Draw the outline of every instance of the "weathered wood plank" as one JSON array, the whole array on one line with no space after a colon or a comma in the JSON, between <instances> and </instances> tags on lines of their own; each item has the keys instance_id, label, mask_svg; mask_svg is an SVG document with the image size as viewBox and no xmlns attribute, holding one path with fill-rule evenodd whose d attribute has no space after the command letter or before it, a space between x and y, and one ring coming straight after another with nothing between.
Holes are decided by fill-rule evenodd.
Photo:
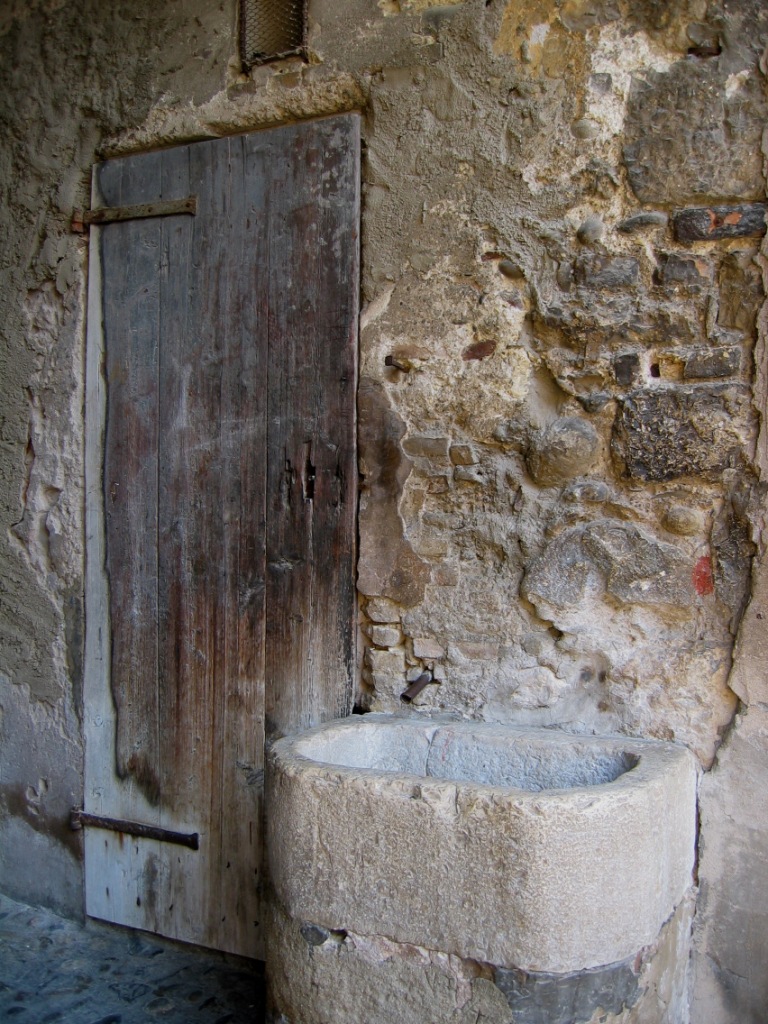
<instances>
[{"instance_id":1,"label":"weathered wood plank","mask_svg":"<svg viewBox=\"0 0 768 1024\"><path fill-rule=\"evenodd\" d=\"M121 264L120 276L101 279L99 312L95 318L90 304L89 348L104 346L104 389L110 416L104 416L104 474L97 483L94 473L96 458L89 454L89 498L95 530L104 530L104 578L99 562L89 568L89 582L96 592L96 604L89 614L91 649L96 648L104 692L97 692L93 661L87 666L85 699L95 712L87 736L86 808L100 814L118 810L125 818L159 824L157 805L158 760L157 697L152 666L157 647L156 580L156 547L150 536L156 532L157 386L156 360L159 340L157 319L159 250L157 222L146 221L95 230L91 251L97 250L96 270ZM140 896L146 859L158 843L134 843L123 836L86 831L86 888L88 913L142 927L154 927ZM129 201L159 187L159 157L153 153L139 166L127 167L122 163L103 165L94 174L94 196L98 203ZM99 413L87 436L91 451L99 442ZM101 368L91 364L90 380L98 389ZM92 535L88 555L90 564L98 541ZM111 633L109 623L121 619ZM144 676L149 662L149 686ZM97 336L103 320L104 337Z\"/></svg>"},{"instance_id":2,"label":"weathered wood plank","mask_svg":"<svg viewBox=\"0 0 768 1024\"><path fill-rule=\"evenodd\" d=\"M354 390L356 385L359 181L357 117L345 116L282 129L274 133L269 218L269 365L267 559L266 708L268 733L275 737L351 711L356 492Z\"/></svg>"},{"instance_id":3,"label":"weathered wood plank","mask_svg":"<svg viewBox=\"0 0 768 1024\"><path fill-rule=\"evenodd\" d=\"M112 634L112 685L117 714L116 763L118 777L133 779L152 805L158 803L160 782L157 691L155 683L157 660L157 512L158 406L160 222L144 219L102 229L103 264L108 267L121 265L121 272L105 281L104 302L106 369L109 406L105 440L104 493ZM103 168L100 186L110 205L127 205L160 191L161 155L154 154L145 159Z\"/></svg>"},{"instance_id":4,"label":"weathered wood plank","mask_svg":"<svg viewBox=\"0 0 768 1024\"><path fill-rule=\"evenodd\" d=\"M160 810L163 824L168 827L181 820L200 833L200 857L179 860L169 848L158 852L145 876L144 900L149 899L156 910L158 932L205 944L209 933L202 905L210 868L208 822L202 807L210 773L190 767L194 752L207 746L207 734L193 731L188 722L189 705L195 698L191 680L186 677L190 643L182 621L174 617L179 605L178 594L184 592L187 567L184 525L190 513L188 503L180 498L175 508L167 494L179 485L176 470L188 449L197 443L196 431L189 423L188 390L193 369L187 349L197 343L198 318L195 305L196 225L187 217L163 221L163 251L161 285L159 388L160 397L158 476L158 613L160 625L157 677L160 728L163 739ZM163 196L183 195L192 191L189 155L186 147L163 152Z\"/></svg>"},{"instance_id":5,"label":"weathered wood plank","mask_svg":"<svg viewBox=\"0 0 768 1024\"><path fill-rule=\"evenodd\" d=\"M252 945L252 933L258 930L261 897L264 739L264 675L266 432L266 278L260 271L266 259L267 235L264 222L267 170L264 150L249 150L245 136L230 141L229 266L226 291L226 321L232 326L227 335L221 426L225 500L224 507L227 559L226 649L220 747L228 753L221 766L221 868L218 878L218 902L235 919L226 921L227 931L236 933L239 945ZM245 871L237 869L238 861L248 866Z\"/></svg>"},{"instance_id":6,"label":"weathered wood plank","mask_svg":"<svg viewBox=\"0 0 768 1024\"><path fill-rule=\"evenodd\" d=\"M313 556L316 578L324 583L312 620L315 642L323 638L323 665L315 676L322 681L321 716L325 719L351 714L355 680L355 642L357 617L356 564L358 479L356 442L357 432L356 407L358 346L360 185L360 121L355 115L328 122L325 136L319 198L321 251L318 267L319 321L325 325L326 336L318 335L315 340L327 390L334 395L332 404L322 395L318 419L322 456L316 475L315 508L322 513L327 526L316 536Z\"/></svg>"}]
</instances>

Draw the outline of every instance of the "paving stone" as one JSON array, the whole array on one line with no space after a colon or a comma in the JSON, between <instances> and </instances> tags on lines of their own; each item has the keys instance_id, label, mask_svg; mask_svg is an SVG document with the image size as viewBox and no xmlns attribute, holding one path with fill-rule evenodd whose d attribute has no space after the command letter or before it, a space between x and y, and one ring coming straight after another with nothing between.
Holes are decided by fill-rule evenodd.
<instances>
[{"instance_id":1,"label":"paving stone","mask_svg":"<svg viewBox=\"0 0 768 1024\"><path fill-rule=\"evenodd\" d=\"M90 921L86 925L64 920L47 911L31 908L0 895L0 1019L27 1024L47 1024L60 1021L72 1024L149 1024L154 1021L184 1024L264 1024L263 964L192 947Z\"/></svg>"}]
</instances>

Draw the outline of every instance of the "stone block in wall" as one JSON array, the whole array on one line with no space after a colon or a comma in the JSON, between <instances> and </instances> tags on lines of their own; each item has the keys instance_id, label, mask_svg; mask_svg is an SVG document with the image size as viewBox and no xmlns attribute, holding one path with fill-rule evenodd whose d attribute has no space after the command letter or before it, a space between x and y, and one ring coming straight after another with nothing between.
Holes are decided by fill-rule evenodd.
<instances>
[{"instance_id":1,"label":"stone block in wall","mask_svg":"<svg viewBox=\"0 0 768 1024\"><path fill-rule=\"evenodd\" d=\"M370 682L375 692L375 698L386 706L399 706L399 697L405 686L405 653L403 649L383 650L368 648L365 653L365 664L370 672Z\"/></svg>"},{"instance_id":2,"label":"stone block in wall","mask_svg":"<svg viewBox=\"0 0 768 1024\"><path fill-rule=\"evenodd\" d=\"M702 379L725 378L738 373L741 365L741 350L736 347L716 348L695 350L688 355L685 361L683 374L685 379Z\"/></svg>"},{"instance_id":3,"label":"stone block in wall","mask_svg":"<svg viewBox=\"0 0 768 1024\"><path fill-rule=\"evenodd\" d=\"M605 482L598 480L580 480L572 484L563 491L562 498L564 502L573 503L600 504L609 500L611 496L611 490Z\"/></svg>"},{"instance_id":4,"label":"stone block in wall","mask_svg":"<svg viewBox=\"0 0 768 1024\"><path fill-rule=\"evenodd\" d=\"M464 483L477 485L483 487L489 483L488 477L482 467L478 466L456 466L453 475L455 481L459 483Z\"/></svg>"},{"instance_id":5,"label":"stone block in wall","mask_svg":"<svg viewBox=\"0 0 768 1024\"><path fill-rule=\"evenodd\" d=\"M413 639L413 653L416 658L427 660L438 660L445 657L445 648L438 642L430 638L419 637Z\"/></svg>"},{"instance_id":6,"label":"stone block in wall","mask_svg":"<svg viewBox=\"0 0 768 1024\"><path fill-rule=\"evenodd\" d=\"M448 438L423 435L412 435L403 440L403 448L408 455L432 459L446 459L448 455Z\"/></svg>"},{"instance_id":7,"label":"stone block in wall","mask_svg":"<svg viewBox=\"0 0 768 1024\"><path fill-rule=\"evenodd\" d=\"M705 517L700 510L673 503L665 508L661 517L661 522L665 529L674 534L681 536L690 536L703 535L706 523Z\"/></svg>"},{"instance_id":8,"label":"stone block in wall","mask_svg":"<svg viewBox=\"0 0 768 1024\"><path fill-rule=\"evenodd\" d=\"M679 291L700 291L712 285L714 275L711 261L703 257L678 253L670 253L661 257L657 278L659 284L668 289Z\"/></svg>"},{"instance_id":9,"label":"stone block in wall","mask_svg":"<svg viewBox=\"0 0 768 1024\"><path fill-rule=\"evenodd\" d=\"M365 653L365 662L375 677L386 677L403 680L405 669L404 650L382 650L368 649Z\"/></svg>"},{"instance_id":10,"label":"stone block in wall","mask_svg":"<svg viewBox=\"0 0 768 1024\"><path fill-rule=\"evenodd\" d=\"M618 384L625 386L632 384L640 374L641 370L640 358L638 353L633 352L631 353L622 353L613 357L613 368L614 376Z\"/></svg>"},{"instance_id":11,"label":"stone block in wall","mask_svg":"<svg viewBox=\"0 0 768 1024\"><path fill-rule=\"evenodd\" d=\"M762 131L768 117L768 106L763 85L756 67L731 82L725 69L709 62L682 60L672 65L668 71L651 71L632 80L625 124L626 140L623 153L631 186L641 202L682 205L712 196L757 199L764 193L761 150Z\"/></svg>"},{"instance_id":12,"label":"stone block in wall","mask_svg":"<svg viewBox=\"0 0 768 1024\"><path fill-rule=\"evenodd\" d=\"M489 661L494 662L498 661L500 652L499 644L491 642L480 642L466 641L456 644L453 650L454 655L457 654L462 658L471 661Z\"/></svg>"},{"instance_id":13,"label":"stone block in wall","mask_svg":"<svg viewBox=\"0 0 768 1024\"><path fill-rule=\"evenodd\" d=\"M752 413L747 389L736 386L711 385L698 387L689 385L637 391L620 400L613 430L612 446L614 453L623 464L625 476L643 481L666 481L689 475L700 475L716 479L725 469L739 464L750 442L753 430Z\"/></svg>"},{"instance_id":14,"label":"stone block in wall","mask_svg":"<svg viewBox=\"0 0 768 1024\"><path fill-rule=\"evenodd\" d=\"M475 465L478 461L477 457L472 446L465 444L456 444L451 446L449 454L451 463L456 466L468 466Z\"/></svg>"},{"instance_id":15,"label":"stone block in wall","mask_svg":"<svg viewBox=\"0 0 768 1024\"><path fill-rule=\"evenodd\" d=\"M399 622L401 618L401 609L395 602L386 598L376 597L371 597L366 605L366 612L368 616L373 622L380 623L390 623Z\"/></svg>"},{"instance_id":16,"label":"stone block in wall","mask_svg":"<svg viewBox=\"0 0 768 1024\"><path fill-rule=\"evenodd\" d=\"M694 930L694 971L692 1024L764 1024L768 1002L768 779L768 713L761 707L753 707L738 717L719 753L715 766L702 780L700 791L701 830L699 875L700 895Z\"/></svg>"},{"instance_id":17,"label":"stone block in wall","mask_svg":"<svg viewBox=\"0 0 768 1024\"><path fill-rule=\"evenodd\" d=\"M665 228L668 223L668 214L662 211L643 211L620 222L617 226L617 230L626 234L632 234L647 229L656 229Z\"/></svg>"},{"instance_id":18,"label":"stone block in wall","mask_svg":"<svg viewBox=\"0 0 768 1024\"><path fill-rule=\"evenodd\" d=\"M459 581L459 576L457 570L451 566L437 565L433 571L433 581L436 586L447 587L454 587L458 585Z\"/></svg>"},{"instance_id":19,"label":"stone block in wall","mask_svg":"<svg viewBox=\"0 0 768 1024\"><path fill-rule=\"evenodd\" d=\"M734 633L737 629L749 595L750 576L755 547L751 536L752 528L746 514L744 484L740 488L737 482L730 481L731 490L726 500L716 514L712 523L710 539L713 558L713 580L719 599L732 611L731 628Z\"/></svg>"},{"instance_id":20,"label":"stone block in wall","mask_svg":"<svg viewBox=\"0 0 768 1024\"><path fill-rule=\"evenodd\" d=\"M639 272L639 263L634 257L614 256L595 254L590 253L580 257L576 260L574 268L574 277L576 284L589 288L610 290L634 286L638 282Z\"/></svg>"},{"instance_id":21,"label":"stone block in wall","mask_svg":"<svg viewBox=\"0 0 768 1024\"><path fill-rule=\"evenodd\" d=\"M597 432L590 421L576 417L560 417L533 437L526 460L529 471L534 480L542 486L556 486L588 472L596 459L599 443Z\"/></svg>"},{"instance_id":22,"label":"stone block in wall","mask_svg":"<svg viewBox=\"0 0 768 1024\"><path fill-rule=\"evenodd\" d=\"M395 626L387 625L374 625L369 627L367 631L372 643L379 647L395 647L400 645L403 639L401 630Z\"/></svg>"},{"instance_id":23,"label":"stone block in wall","mask_svg":"<svg viewBox=\"0 0 768 1024\"><path fill-rule=\"evenodd\" d=\"M749 204L727 205L688 209L676 212L672 220L673 232L678 241L689 242L750 237L760 237L766 233L766 216L768 205L764 203L753 203Z\"/></svg>"},{"instance_id":24,"label":"stone block in wall","mask_svg":"<svg viewBox=\"0 0 768 1024\"><path fill-rule=\"evenodd\" d=\"M724 328L738 330L750 334L754 331L758 309L764 297L760 273L755 261L754 252L730 252L722 261L719 277L719 307L717 319L718 325Z\"/></svg>"},{"instance_id":25,"label":"stone block in wall","mask_svg":"<svg viewBox=\"0 0 768 1024\"><path fill-rule=\"evenodd\" d=\"M695 598L689 561L675 546L655 540L630 524L605 519L566 530L551 541L527 569L522 588L523 595L536 606L565 608L582 605L590 596L602 591L624 604L669 605L678 608L690 607Z\"/></svg>"},{"instance_id":26,"label":"stone block in wall","mask_svg":"<svg viewBox=\"0 0 768 1024\"><path fill-rule=\"evenodd\" d=\"M495 353L497 346L497 342L491 339L487 339L476 342L464 349L462 353L462 360L466 362L477 361L481 361Z\"/></svg>"}]
</instances>

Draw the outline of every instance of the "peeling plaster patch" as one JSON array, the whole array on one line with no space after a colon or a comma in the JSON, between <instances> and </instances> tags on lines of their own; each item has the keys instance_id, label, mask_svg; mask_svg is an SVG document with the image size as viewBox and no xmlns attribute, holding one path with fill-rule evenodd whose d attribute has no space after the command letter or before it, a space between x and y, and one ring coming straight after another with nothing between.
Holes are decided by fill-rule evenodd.
<instances>
[{"instance_id":1,"label":"peeling plaster patch","mask_svg":"<svg viewBox=\"0 0 768 1024\"><path fill-rule=\"evenodd\" d=\"M538 175L538 166L535 164L528 164L521 170L521 175L522 179L528 187L531 194L535 196L540 194L546 185L540 181Z\"/></svg>"},{"instance_id":2,"label":"peeling plaster patch","mask_svg":"<svg viewBox=\"0 0 768 1024\"><path fill-rule=\"evenodd\" d=\"M46 482L36 453L43 448L45 428L44 416L39 397L29 394L30 427L25 460L26 472L22 487L22 515L20 520L12 524L10 531L12 539L20 545L42 582L47 584L49 576L54 572L51 543L61 539L61 529L57 529L53 513L62 493L62 487Z\"/></svg>"},{"instance_id":3,"label":"peeling plaster patch","mask_svg":"<svg viewBox=\"0 0 768 1024\"><path fill-rule=\"evenodd\" d=\"M6 569L5 589L6 613L1 632L7 672L16 684L28 687L31 697L53 705L65 696L73 685L76 692L81 681L70 679L70 669L80 663L76 651L67 649L67 638L73 639L72 624L81 612L82 523L82 450L72 426L81 423L83 394L82 367L82 279L75 287L59 287L52 279L28 292L22 311L25 344L33 366L25 388L28 424L17 508L9 518L6 535L9 552L13 554ZM31 571L40 589L34 599L18 597L23 576ZM57 266L78 264L76 242L68 239L57 260ZM23 635L32 623L31 639Z\"/></svg>"},{"instance_id":4,"label":"peeling plaster patch","mask_svg":"<svg viewBox=\"0 0 768 1024\"><path fill-rule=\"evenodd\" d=\"M530 46L540 49L549 35L552 19L557 15L553 5L544 1L531 4L529 8L522 10L518 3L510 2L506 5L499 33L494 43L494 51L497 55L515 53L521 53L524 59L531 61ZM548 16L550 21L540 20Z\"/></svg>"},{"instance_id":5,"label":"peeling plaster patch","mask_svg":"<svg viewBox=\"0 0 768 1024\"><path fill-rule=\"evenodd\" d=\"M308 67L302 74L301 88L287 89L281 84L279 75L273 75L261 89L253 82L218 92L206 102L196 106L192 102L172 105L157 103L140 126L114 136L104 144L105 156L119 156L155 146L186 142L191 138L219 137L294 120L300 120L358 109L365 105L365 96L357 79L348 73L331 74L321 67Z\"/></svg>"},{"instance_id":6,"label":"peeling plaster patch","mask_svg":"<svg viewBox=\"0 0 768 1024\"><path fill-rule=\"evenodd\" d=\"M734 94L741 90L750 77L752 71L747 68L738 73L730 74L726 81L725 88L725 94L727 99L731 99Z\"/></svg>"},{"instance_id":7,"label":"peeling plaster patch","mask_svg":"<svg viewBox=\"0 0 768 1024\"><path fill-rule=\"evenodd\" d=\"M384 288L381 293L368 303L361 313L360 318L360 332L364 331L368 326L380 318L386 311L388 307L395 288L394 284Z\"/></svg>"},{"instance_id":8,"label":"peeling plaster patch","mask_svg":"<svg viewBox=\"0 0 768 1024\"><path fill-rule=\"evenodd\" d=\"M36 370L27 388L29 427L26 461L27 471L21 494L21 515L12 528L12 534L24 549L41 582L59 592L79 580L82 553L78 527L82 496L82 460L79 446L70 440L71 425L81 419L83 388L81 374L82 314L75 312L82 298L81 285L62 296L51 281L28 295L25 313L27 324L27 342L35 354ZM52 391L55 375L65 373L70 389L64 409L59 409ZM78 340L72 348L61 344L67 335Z\"/></svg>"},{"instance_id":9,"label":"peeling plaster patch","mask_svg":"<svg viewBox=\"0 0 768 1024\"><path fill-rule=\"evenodd\" d=\"M668 54L654 43L643 33L628 36L623 34L619 24L612 24L601 29L596 47L589 53L593 74L610 75L610 90L587 89L585 116L600 126L600 142L611 144L617 140L611 152L614 159L619 160L618 138L622 134L631 84L633 76L650 70L667 72L677 57Z\"/></svg>"}]
</instances>

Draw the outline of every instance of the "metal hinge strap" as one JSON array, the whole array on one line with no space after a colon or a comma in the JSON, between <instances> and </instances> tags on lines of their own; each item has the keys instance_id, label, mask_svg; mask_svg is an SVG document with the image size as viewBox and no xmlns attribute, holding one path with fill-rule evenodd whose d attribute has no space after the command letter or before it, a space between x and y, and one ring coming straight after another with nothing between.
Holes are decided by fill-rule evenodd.
<instances>
[{"instance_id":1,"label":"metal hinge strap","mask_svg":"<svg viewBox=\"0 0 768 1024\"><path fill-rule=\"evenodd\" d=\"M199 850L199 833L185 834L154 826L121 819L117 819L90 814L81 809L72 809L70 817L70 827L74 830L79 830L85 827L95 827L139 837L157 840L184 846L194 850Z\"/></svg>"},{"instance_id":2,"label":"metal hinge strap","mask_svg":"<svg viewBox=\"0 0 768 1024\"><path fill-rule=\"evenodd\" d=\"M197 208L197 196L190 196L184 199L164 201L158 201L146 204L120 207L108 207L87 211L75 211L72 219L71 230L76 233L83 233L92 224L97 225L130 220L176 215L195 215Z\"/></svg>"}]
</instances>

